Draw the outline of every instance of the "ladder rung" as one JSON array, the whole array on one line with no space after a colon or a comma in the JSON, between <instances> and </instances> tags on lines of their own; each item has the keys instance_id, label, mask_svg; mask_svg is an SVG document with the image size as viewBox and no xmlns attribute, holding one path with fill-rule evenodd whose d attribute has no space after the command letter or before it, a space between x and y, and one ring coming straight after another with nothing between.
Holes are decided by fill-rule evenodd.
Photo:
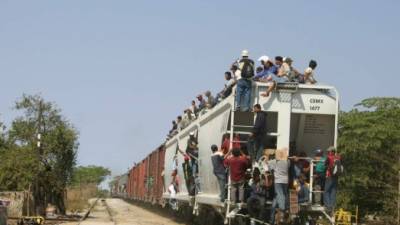
<instances>
[{"instance_id":1,"label":"ladder rung","mask_svg":"<svg viewBox=\"0 0 400 225\"><path fill-rule=\"evenodd\" d=\"M239 134L250 134L253 132L241 131L234 131L234 133ZM230 133L229 129L227 132L228 133Z\"/></svg>"},{"instance_id":2,"label":"ladder rung","mask_svg":"<svg viewBox=\"0 0 400 225\"><path fill-rule=\"evenodd\" d=\"M243 125L233 125L233 127L237 127L248 128L253 128L253 126Z\"/></svg>"}]
</instances>

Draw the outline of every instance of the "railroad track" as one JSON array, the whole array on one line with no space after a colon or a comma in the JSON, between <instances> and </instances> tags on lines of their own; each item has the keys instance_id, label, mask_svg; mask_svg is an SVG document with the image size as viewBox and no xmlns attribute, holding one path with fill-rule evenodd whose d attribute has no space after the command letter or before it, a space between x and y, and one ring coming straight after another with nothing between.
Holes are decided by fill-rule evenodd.
<instances>
[{"instance_id":1,"label":"railroad track","mask_svg":"<svg viewBox=\"0 0 400 225\"><path fill-rule=\"evenodd\" d=\"M82 222L87 219L93 209L99 200L99 198L97 198L91 205L88 210L84 215L79 221L77 225L81 225Z\"/></svg>"},{"instance_id":2,"label":"railroad track","mask_svg":"<svg viewBox=\"0 0 400 225\"><path fill-rule=\"evenodd\" d=\"M106 200L104 199L96 199L90 207L87 212L78 223L77 225L95 224L97 223L102 224L117 225L117 224L113 216L112 210L111 209L108 205Z\"/></svg>"},{"instance_id":3,"label":"railroad track","mask_svg":"<svg viewBox=\"0 0 400 225\"><path fill-rule=\"evenodd\" d=\"M116 221L113 216L111 208L109 207L106 200L102 199L102 201L106 208L108 214L110 218L110 221L115 225L117 225Z\"/></svg>"}]
</instances>

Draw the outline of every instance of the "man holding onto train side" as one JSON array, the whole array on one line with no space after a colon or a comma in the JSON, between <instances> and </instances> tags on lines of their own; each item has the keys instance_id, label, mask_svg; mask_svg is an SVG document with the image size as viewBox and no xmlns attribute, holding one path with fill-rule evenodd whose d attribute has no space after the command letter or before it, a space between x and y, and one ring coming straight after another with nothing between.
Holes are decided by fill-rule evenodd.
<instances>
[{"instance_id":1,"label":"man holding onto train side","mask_svg":"<svg viewBox=\"0 0 400 225\"><path fill-rule=\"evenodd\" d=\"M316 163L315 167L314 182L315 182L314 189L318 191L323 191L325 186L326 166L325 164L326 160L326 156L325 158L324 153L321 149L317 149L316 151L315 149L315 154L314 159ZM315 194L314 199L315 202L320 204L323 205L323 192Z\"/></svg>"},{"instance_id":2,"label":"man holding onto train side","mask_svg":"<svg viewBox=\"0 0 400 225\"><path fill-rule=\"evenodd\" d=\"M190 132L190 134L189 138L187 142L186 154L190 157L190 166L192 170L192 175L194 179L195 185L195 191L196 193L200 192L200 186L198 176L198 158L199 154L198 143L197 139L194 134L194 132Z\"/></svg>"},{"instance_id":3,"label":"man holding onto train side","mask_svg":"<svg viewBox=\"0 0 400 225\"><path fill-rule=\"evenodd\" d=\"M337 165L337 161L341 161L341 156L338 154L336 154L336 149L332 146L328 148L327 153L328 151L326 162L326 177L324 191L324 204L328 213L332 213L336 204L336 195L338 183L338 171L336 171L340 168L334 168L339 165Z\"/></svg>"},{"instance_id":4,"label":"man holding onto train side","mask_svg":"<svg viewBox=\"0 0 400 225\"><path fill-rule=\"evenodd\" d=\"M229 150L236 148L240 149L241 147L240 139L240 135L238 133L234 134L234 135L232 143L232 148L230 147L231 143L230 138L230 134L228 133L224 135L223 144L222 142L221 148L224 154L226 154L230 151Z\"/></svg>"},{"instance_id":5,"label":"man holding onto train side","mask_svg":"<svg viewBox=\"0 0 400 225\"><path fill-rule=\"evenodd\" d=\"M213 167L213 172L216 177L217 178L220 190L220 201L223 203L226 197L226 190L227 178L226 169L224 166L224 155L221 148L221 150L218 150L218 145L212 145L211 148L212 154L211 159Z\"/></svg>"},{"instance_id":6,"label":"man holding onto train side","mask_svg":"<svg viewBox=\"0 0 400 225\"><path fill-rule=\"evenodd\" d=\"M239 62L238 70L239 69L241 74L236 77L237 83L236 97L235 98L236 110L245 111L249 111L250 109L251 99L252 85L252 81L251 81L254 76L254 61L250 59L249 58L249 54L247 50L243 50L241 54L242 58Z\"/></svg>"},{"instance_id":7,"label":"man holding onto train side","mask_svg":"<svg viewBox=\"0 0 400 225\"><path fill-rule=\"evenodd\" d=\"M190 165L191 165L190 161L190 157L188 155L184 154L184 163L182 163L183 174L184 176L186 186L189 196L194 196L195 194L195 185L194 178L192 174L192 170Z\"/></svg>"},{"instance_id":8,"label":"man holding onto train side","mask_svg":"<svg viewBox=\"0 0 400 225\"><path fill-rule=\"evenodd\" d=\"M228 154L226 160L225 158L224 163L225 167L229 168L231 183L231 201L235 204L237 199L236 195L238 191L239 199L239 208L244 201L244 188L246 171L249 166L249 161L247 157L245 157L241 156L241 150L236 148L232 150L232 155Z\"/></svg>"},{"instance_id":9,"label":"man holding onto train side","mask_svg":"<svg viewBox=\"0 0 400 225\"><path fill-rule=\"evenodd\" d=\"M261 110L261 106L260 104L256 104L253 109L255 114L256 114L255 122L253 127L252 132L250 135L248 145L248 150L249 148L252 163L259 160L263 154L264 152L264 144L263 144L265 133L266 135L266 114Z\"/></svg>"}]
</instances>

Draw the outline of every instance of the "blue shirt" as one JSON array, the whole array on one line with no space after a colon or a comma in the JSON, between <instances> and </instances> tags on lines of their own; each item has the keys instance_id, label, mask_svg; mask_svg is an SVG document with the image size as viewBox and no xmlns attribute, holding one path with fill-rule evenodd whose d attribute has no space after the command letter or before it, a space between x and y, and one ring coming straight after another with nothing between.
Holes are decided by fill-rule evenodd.
<instances>
[{"instance_id":1,"label":"blue shirt","mask_svg":"<svg viewBox=\"0 0 400 225\"><path fill-rule=\"evenodd\" d=\"M276 74L278 69L275 65L273 65L267 69L264 68L264 70L256 74L257 75L253 78L255 79L259 79L264 78L269 75L272 74Z\"/></svg>"}]
</instances>

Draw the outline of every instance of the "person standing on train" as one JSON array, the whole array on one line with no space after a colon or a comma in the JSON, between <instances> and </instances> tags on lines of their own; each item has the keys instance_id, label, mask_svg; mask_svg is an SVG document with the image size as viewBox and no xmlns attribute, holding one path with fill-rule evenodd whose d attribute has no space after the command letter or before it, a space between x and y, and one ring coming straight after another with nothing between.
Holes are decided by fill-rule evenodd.
<instances>
[{"instance_id":1,"label":"person standing on train","mask_svg":"<svg viewBox=\"0 0 400 225\"><path fill-rule=\"evenodd\" d=\"M237 111L248 111L250 110L252 86L252 79L254 76L254 61L249 58L249 53L247 50L243 50L241 55L242 57L238 63L238 68L240 71L240 75L236 73L237 87L235 101Z\"/></svg>"},{"instance_id":2,"label":"person standing on train","mask_svg":"<svg viewBox=\"0 0 400 225\"><path fill-rule=\"evenodd\" d=\"M288 179L290 163L288 159L288 148L278 149L275 152L275 159L267 161L268 171L272 171L274 176L274 186L275 194L273 202L271 209L271 219L270 223L274 225L275 219L275 208L278 207L279 211L277 212L281 214L280 218L283 218L283 214L287 208L288 198Z\"/></svg>"},{"instance_id":3,"label":"person standing on train","mask_svg":"<svg viewBox=\"0 0 400 225\"><path fill-rule=\"evenodd\" d=\"M255 106L254 104L254 112L256 116L252 132L250 135L248 145L249 145L248 149L250 150L250 154L252 163L258 161L262 156L264 152L264 143L263 145L264 137L265 135L267 130L266 125L266 114L261 110L261 106L260 104L256 104Z\"/></svg>"},{"instance_id":4,"label":"person standing on train","mask_svg":"<svg viewBox=\"0 0 400 225\"><path fill-rule=\"evenodd\" d=\"M221 148L221 150L218 150L218 145L212 145L211 148L212 154L211 159L213 167L213 172L216 177L217 178L220 190L220 201L223 203L226 197L226 190L227 178L226 169L224 165L224 155Z\"/></svg>"},{"instance_id":5,"label":"person standing on train","mask_svg":"<svg viewBox=\"0 0 400 225\"><path fill-rule=\"evenodd\" d=\"M320 149L316 149L315 152L314 161L316 162L315 166L314 183L315 183L314 188L317 191L323 191L325 186L326 167L325 163L326 161L326 157L324 156L324 152ZM313 199L316 203L320 203L318 204L323 205L323 192L319 193L316 193Z\"/></svg>"},{"instance_id":6,"label":"person standing on train","mask_svg":"<svg viewBox=\"0 0 400 225\"><path fill-rule=\"evenodd\" d=\"M230 134L228 133L223 135L225 136L224 137L223 142L221 146L221 148L224 154L226 154L230 151L229 150L236 148L240 149L241 147L240 139L240 135L238 133L234 134L234 137L232 143L232 149L230 146L231 143L230 138Z\"/></svg>"},{"instance_id":7,"label":"person standing on train","mask_svg":"<svg viewBox=\"0 0 400 225\"><path fill-rule=\"evenodd\" d=\"M194 179L195 185L195 191L196 193L200 192L200 186L198 174L198 158L199 154L198 143L197 139L194 134L194 132L190 132L190 135L187 144L186 153L190 158L190 162L191 162L190 166L192 170L192 175Z\"/></svg>"},{"instance_id":8,"label":"person standing on train","mask_svg":"<svg viewBox=\"0 0 400 225\"><path fill-rule=\"evenodd\" d=\"M236 197L238 191L239 200L239 208L244 201L244 188L246 171L249 166L249 161L248 157L245 157L241 155L241 150L236 148L232 150L232 156L228 153L227 157L224 161L224 163L225 167L229 168L231 183L231 201L235 204L237 199Z\"/></svg>"},{"instance_id":9,"label":"person standing on train","mask_svg":"<svg viewBox=\"0 0 400 225\"><path fill-rule=\"evenodd\" d=\"M198 142L195 137L194 134L194 132L190 132L190 134L189 138L187 142L186 154L190 157L191 161L192 174L194 175L195 174L198 172L197 164L198 156Z\"/></svg>"},{"instance_id":10,"label":"person standing on train","mask_svg":"<svg viewBox=\"0 0 400 225\"><path fill-rule=\"evenodd\" d=\"M336 154L336 149L332 146L330 147L329 147L327 151L328 153L326 161L326 166L327 168L326 173L326 177L324 191L324 204L328 213L332 213L334 210L336 203L336 195L338 183L338 176L343 172L343 168L341 164L341 156L338 154Z\"/></svg>"}]
</instances>

